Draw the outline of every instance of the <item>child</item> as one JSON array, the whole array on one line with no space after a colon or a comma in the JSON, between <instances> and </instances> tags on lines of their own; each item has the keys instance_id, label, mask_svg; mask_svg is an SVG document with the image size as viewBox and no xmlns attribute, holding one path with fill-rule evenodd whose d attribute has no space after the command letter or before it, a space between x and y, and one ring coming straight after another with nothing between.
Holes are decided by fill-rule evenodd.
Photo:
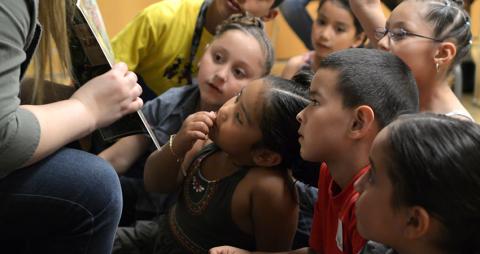
<instances>
[{"instance_id":1,"label":"child","mask_svg":"<svg viewBox=\"0 0 480 254\"><path fill-rule=\"evenodd\" d=\"M142 77L147 85L144 89L144 94L150 94L148 101L172 87L188 84L192 84L192 79L197 73L196 67L199 61L199 56L203 55L207 44L211 41L216 28L221 22L233 14L247 12L253 16L262 17L266 20L276 17L278 11L275 9L283 0L245 0L241 1L233 0L164 0L150 6L143 11L122 31L112 40L112 46L117 59L126 62L131 69Z\"/></svg>"},{"instance_id":2,"label":"child","mask_svg":"<svg viewBox=\"0 0 480 254\"><path fill-rule=\"evenodd\" d=\"M480 163L480 126L472 122L452 118L441 115L427 114L420 114L399 118L379 133L374 142L370 155L372 167L368 173L354 185L360 194L356 205L357 225L359 233L366 238L386 244L395 250L373 252L369 249L362 253L479 253L480 236L479 232L480 218L480 171L478 167Z\"/></svg>"},{"instance_id":3,"label":"child","mask_svg":"<svg viewBox=\"0 0 480 254\"><path fill-rule=\"evenodd\" d=\"M231 244L251 250L273 251L288 250L291 245L297 222L298 208L296 193L287 170L300 160L296 115L307 105L307 85L270 76L252 82L235 97L226 102L216 113L202 111L188 116L178 133L170 138L169 143L148 157L145 169L145 186L148 191L170 192L181 188L180 197L167 216L161 217L154 225L142 230L143 224L137 224L136 229L119 229L115 246L117 250L127 249L145 242L163 253L206 253L209 248L222 244ZM210 137L213 143L207 142Z\"/></svg>"},{"instance_id":4,"label":"child","mask_svg":"<svg viewBox=\"0 0 480 254\"><path fill-rule=\"evenodd\" d=\"M387 23L380 7L380 0L350 0L352 9L364 28L368 37L373 44L398 56L410 67L417 81L420 97L420 110L450 115L469 120L474 120L458 99L449 86L448 77L454 65L459 63L464 56L469 52L472 38L470 27L470 18L463 8L461 1L445 0L410 0L404 1L393 10Z\"/></svg>"},{"instance_id":5,"label":"child","mask_svg":"<svg viewBox=\"0 0 480 254\"><path fill-rule=\"evenodd\" d=\"M320 0L317 12L317 18L312 27L311 39L314 50L302 55L295 56L288 61L282 73L282 77L286 78L290 78L297 72L302 69L306 69L315 72L318 68L321 60L331 53L342 49L351 48L356 48L362 46L365 39L365 35L360 24L353 14L350 9L348 0Z\"/></svg>"},{"instance_id":6,"label":"child","mask_svg":"<svg viewBox=\"0 0 480 254\"><path fill-rule=\"evenodd\" d=\"M369 170L368 151L377 132L401 113L414 112L418 111L418 98L416 86L413 76L406 65L398 58L388 53L370 49L348 49L330 54L321 63L310 88L311 103L296 117L301 124L299 129L302 158L309 161L323 161L320 171L318 198L315 209L309 247L286 253L326 253L330 254L341 253L356 254L361 250L365 242L355 228L354 204L359 194L353 190L353 183ZM211 253L249 253L230 247L221 247L211 250Z\"/></svg>"},{"instance_id":7,"label":"child","mask_svg":"<svg viewBox=\"0 0 480 254\"><path fill-rule=\"evenodd\" d=\"M232 16L217 28L216 36L199 62L198 84L173 88L145 105L143 111L146 117L151 124L157 138L162 145L168 142L169 136L177 132L187 116L197 111L216 111L225 102L236 94L249 82L268 74L273 64L274 55L271 43L263 29L262 22L257 18L242 16ZM172 196L165 200L166 196L150 195L145 193L142 180L138 178L121 178L124 202L121 225L128 225L138 218L147 219L164 212L168 207ZM147 155L151 153L153 148L149 138L143 135L133 135L121 139L98 155L111 163L120 176L130 171L128 176L143 175L143 165Z\"/></svg>"},{"instance_id":8,"label":"child","mask_svg":"<svg viewBox=\"0 0 480 254\"><path fill-rule=\"evenodd\" d=\"M199 63L198 86L196 82L190 86L185 86L171 89L164 94L147 103L143 109L145 115L152 127L161 145L165 144L170 136L178 131L187 116L197 111L216 111L221 105L240 91L248 82L268 74L272 67L274 59L273 46L264 31L262 21L256 18L237 15L233 16L217 27L215 38L207 48ZM119 174L124 174L141 155L145 153L149 145L149 139L142 135L134 135L122 139L98 155L111 163Z\"/></svg>"}]
</instances>

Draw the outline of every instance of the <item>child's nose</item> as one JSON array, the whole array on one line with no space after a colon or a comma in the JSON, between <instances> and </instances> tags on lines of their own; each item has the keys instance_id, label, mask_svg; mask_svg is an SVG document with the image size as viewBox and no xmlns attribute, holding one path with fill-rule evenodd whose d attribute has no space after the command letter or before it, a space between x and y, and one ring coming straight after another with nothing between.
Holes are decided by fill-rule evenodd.
<instances>
[{"instance_id":1,"label":"child's nose","mask_svg":"<svg viewBox=\"0 0 480 254\"><path fill-rule=\"evenodd\" d=\"M381 39L378 41L378 48L385 51L389 51L390 47L390 39L388 35L385 36Z\"/></svg>"},{"instance_id":2,"label":"child's nose","mask_svg":"<svg viewBox=\"0 0 480 254\"><path fill-rule=\"evenodd\" d=\"M331 37L332 31L333 33L333 28L329 27L331 26L326 26L324 27L319 29L317 33L317 40L324 41L326 41L330 39Z\"/></svg>"},{"instance_id":3,"label":"child's nose","mask_svg":"<svg viewBox=\"0 0 480 254\"><path fill-rule=\"evenodd\" d=\"M227 79L228 72L228 68L226 67L219 67L215 73L215 75L214 77L216 82L225 82Z\"/></svg>"},{"instance_id":4,"label":"child's nose","mask_svg":"<svg viewBox=\"0 0 480 254\"><path fill-rule=\"evenodd\" d=\"M296 120L300 123L302 123L302 116L303 110L299 112L296 116Z\"/></svg>"}]
</instances>

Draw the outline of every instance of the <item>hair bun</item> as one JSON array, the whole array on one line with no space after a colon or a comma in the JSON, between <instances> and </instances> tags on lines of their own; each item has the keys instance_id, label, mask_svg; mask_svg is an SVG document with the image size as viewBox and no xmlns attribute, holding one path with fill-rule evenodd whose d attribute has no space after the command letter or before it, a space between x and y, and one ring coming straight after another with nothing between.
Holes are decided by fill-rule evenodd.
<instances>
[{"instance_id":1,"label":"hair bun","mask_svg":"<svg viewBox=\"0 0 480 254\"><path fill-rule=\"evenodd\" d=\"M243 13L239 13L241 14L233 14L227 19L222 22L222 26L234 23L240 24L246 26L254 26L258 27L262 29L264 28L264 22L259 18Z\"/></svg>"},{"instance_id":2,"label":"hair bun","mask_svg":"<svg viewBox=\"0 0 480 254\"><path fill-rule=\"evenodd\" d=\"M304 89L309 89L311 83L313 78L314 73L311 70L301 69L291 78L292 81L298 84L298 86Z\"/></svg>"},{"instance_id":3,"label":"hair bun","mask_svg":"<svg viewBox=\"0 0 480 254\"><path fill-rule=\"evenodd\" d=\"M450 5L452 2L454 7L455 6L462 7L462 9L464 5L464 1L462 0L444 0L446 1L445 3L446 5Z\"/></svg>"}]
</instances>

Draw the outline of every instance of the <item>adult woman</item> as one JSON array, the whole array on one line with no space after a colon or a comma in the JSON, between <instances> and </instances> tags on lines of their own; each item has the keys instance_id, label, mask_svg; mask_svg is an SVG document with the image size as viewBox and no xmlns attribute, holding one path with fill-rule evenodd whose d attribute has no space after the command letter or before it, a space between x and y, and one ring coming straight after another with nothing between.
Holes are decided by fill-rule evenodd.
<instances>
[{"instance_id":1,"label":"adult woman","mask_svg":"<svg viewBox=\"0 0 480 254\"><path fill-rule=\"evenodd\" d=\"M143 103L138 97L141 91L134 74L128 71L125 64L118 64L110 71L89 81L72 95L70 99L46 105L19 105L18 93L21 79L40 38L40 28L38 21L43 24L43 40L36 55L38 60L36 77L43 77L45 59L51 54L49 41L54 40L61 58L67 67L69 61L66 19L66 9L73 8L69 1L57 0L46 1L30 0L21 1L5 0L0 3L0 22L2 26L0 33L0 117L0 208L0 231L2 247L10 253L16 251L50 253L109 253L121 208L121 194L118 181L112 168L104 161L88 153L62 147L70 142L86 135L96 128L106 126L124 115L140 108Z\"/></svg>"}]
</instances>

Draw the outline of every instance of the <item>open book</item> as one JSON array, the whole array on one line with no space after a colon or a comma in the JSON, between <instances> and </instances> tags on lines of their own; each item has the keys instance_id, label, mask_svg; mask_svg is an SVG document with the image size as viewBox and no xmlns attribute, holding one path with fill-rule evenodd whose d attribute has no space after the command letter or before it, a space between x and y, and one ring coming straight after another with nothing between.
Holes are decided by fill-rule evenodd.
<instances>
[{"instance_id":1,"label":"open book","mask_svg":"<svg viewBox=\"0 0 480 254\"><path fill-rule=\"evenodd\" d=\"M75 81L75 85L78 87L84 84L91 79L110 70L115 61L113 53L98 5L95 0L77 0L76 6L77 6L69 38L70 42L73 74ZM157 149L160 149L160 145L141 110L125 116L108 127L102 128L98 130L101 137L105 142L112 142L122 137L137 134L148 134L152 139Z\"/></svg>"}]
</instances>

